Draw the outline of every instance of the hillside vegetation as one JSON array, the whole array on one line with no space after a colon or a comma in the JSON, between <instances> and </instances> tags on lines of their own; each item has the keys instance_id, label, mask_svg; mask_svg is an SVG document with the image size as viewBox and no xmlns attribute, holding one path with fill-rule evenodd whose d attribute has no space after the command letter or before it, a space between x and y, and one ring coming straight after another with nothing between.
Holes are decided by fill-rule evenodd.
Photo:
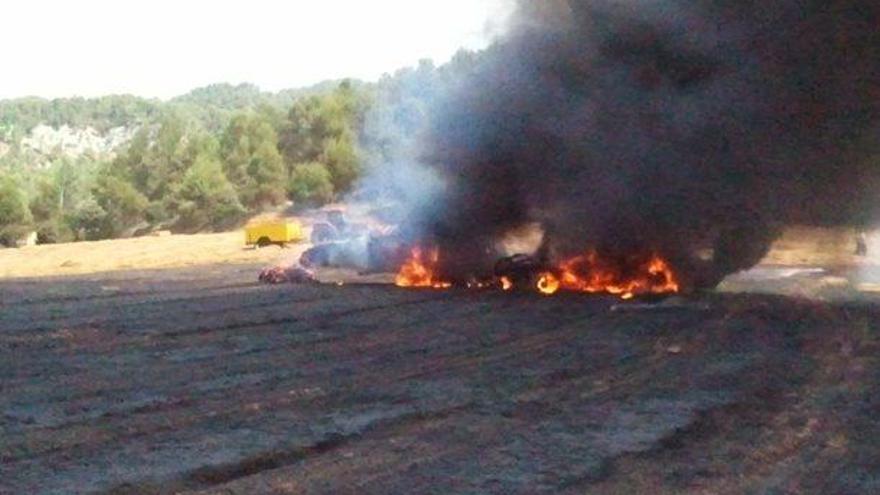
<instances>
[{"instance_id":1,"label":"hillside vegetation","mask_svg":"<svg viewBox=\"0 0 880 495\"><path fill-rule=\"evenodd\" d=\"M351 192L366 169L391 160L396 150L420 131L438 90L474 65L477 56L462 51L448 64L437 68L428 60L372 83L347 80L326 82L307 88L265 92L253 85L215 84L166 101L119 95L90 99L78 98L48 100L31 98L0 101L0 245L13 245L29 232L37 231L39 243L127 237L159 229L187 232L222 230L239 224L248 216L292 201L296 206L321 205Z\"/></svg>"}]
</instances>

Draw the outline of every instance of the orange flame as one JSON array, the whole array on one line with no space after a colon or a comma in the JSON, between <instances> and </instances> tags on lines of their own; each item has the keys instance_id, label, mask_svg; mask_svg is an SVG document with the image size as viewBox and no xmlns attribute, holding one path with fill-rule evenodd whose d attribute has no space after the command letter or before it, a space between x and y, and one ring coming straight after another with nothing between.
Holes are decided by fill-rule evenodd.
<instances>
[{"instance_id":1,"label":"orange flame","mask_svg":"<svg viewBox=\"0 0 880 495\"><path fill-rule=\"evenodd\" d=\"M436 273L439 260L439 252L436 248L426 252L418 247L412 249L410 257L401 267L395 279L395 284L400 287L414 287L444 289L451 287L450 283L440 280Z\"/></svg>"},{"instance_id":2,"label":"orange flame","mask_svg":"<svg viewBox=\"0 0 880 495\"><path fill-rule=\"evenodd\" d=\"M559 269L562 288L566 290L593 293L603 292L620 296L624 299L630 299L639 294L652 294L677 293L680 289L678 280L669 264L662 258L655 254L643 260L614 261L600 257L596 251L591 250L587 254L569 259L560 264Z\"/></svg>"},{"instance_id":3,"label":"orange flame","mask_svg":"<svg viewBox=\"0 0 880 495\"><path fill-rule=\"evenodd\" d=\"M638 295L676 293L680 291L680 284L670 264L657 254L625 257L604 257L594 250L590 250L586 254L565 260L552 269L537 274L535 278L535 288L544 295L553 295L561 290L590 293L605 293L615 295L625 300L631 299ZM439 250L435 248L427 250L415 246L411 251L410 256L400 269L394 282L400 287L446 289L452 287L451 283L441 279L438 274ZM500 277L493 282L474 279L466 284L470 288L499 287L505 291L514 289L514 281L507 277Z\"/></svg>"},{"instance_id":4,"label":"orange flame","mask_svg":"<svg viewBox=\"0 0 880 495\"><path fill-rule=\"evenodd\" d=\"M560 280L552 273L548 272L544 272L538 275L536 286L539 292L545 295L553 295L559 290L561 285Z\"/></svg>"}]
</instances>

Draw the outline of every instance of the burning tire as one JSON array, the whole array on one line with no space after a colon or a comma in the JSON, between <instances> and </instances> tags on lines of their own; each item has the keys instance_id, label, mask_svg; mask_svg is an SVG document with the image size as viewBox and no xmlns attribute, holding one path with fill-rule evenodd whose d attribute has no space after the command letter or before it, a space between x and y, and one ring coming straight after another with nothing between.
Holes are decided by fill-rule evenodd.
<instances>
[{"instance_id":1,"label":"burning tire","mask_svg":"<svg viewBox=\"0 0 880 495\"><path fill-rule=\"evenodd\" d=\"M541 272L544 272L544 266L538 259L532 256L523 254L515 254L498 260L494 267L494 274L497 278L507 280L511 287L531 289L537 287Z\"/></svg>"}]
</instances>

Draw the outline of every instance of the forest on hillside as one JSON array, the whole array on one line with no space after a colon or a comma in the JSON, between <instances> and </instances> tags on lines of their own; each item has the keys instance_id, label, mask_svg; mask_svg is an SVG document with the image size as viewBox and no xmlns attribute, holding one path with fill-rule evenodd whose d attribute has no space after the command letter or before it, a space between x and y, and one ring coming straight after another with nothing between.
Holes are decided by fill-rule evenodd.
<instances>
[{"instance_id":1,"label":"forest on hillside","mask_svg":"<svg viewBox=\"0 0 880 495\"><path fill-rule=\"evenodd\" d=\"M393 161L393 155L424 126L435 96L477 63L478 55L464 50L440 68L426 60L415 67L405 68L371 83L349 80L327 82L306 88L267 93L252 85L215 84L166 101L119 95L90 99L78 98L56 99L25 98L0 101L0 245L11 246L29 232L37 232L40 244L125 237L162 229L185 233L233 228L250 216L292 201L297 207L317 206L346 196L370 168ZM108 156L87 153L73 158L61 150L39 156L22 144L25 137L37 126L89 128L102 133L121 126L135 131L130 139Z\"/></svg>"}]
</instances>

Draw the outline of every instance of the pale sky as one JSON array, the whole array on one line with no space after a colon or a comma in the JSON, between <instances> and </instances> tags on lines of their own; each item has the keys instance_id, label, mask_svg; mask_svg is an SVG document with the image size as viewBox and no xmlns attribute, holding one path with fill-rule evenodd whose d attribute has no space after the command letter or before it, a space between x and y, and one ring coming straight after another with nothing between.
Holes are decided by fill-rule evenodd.
<instances>
[{"instance_id":1,"label":"pale sky","mask_svg":"<svg viewBox=\"0 0 880 495\"><path fill-rule=\"evenodd\" d=\"M31 0L5 0L0 8L0 99L32 95L45 97L90 96L125 93L149 97L169 98L206 84L251 82L270 91L313 84L326 79L348 77L374 80L383 74L431 57L437 64L445 62L461 47L480 49L502 30L511 6L511 0Z\"/></svg>"}]
</instances>

